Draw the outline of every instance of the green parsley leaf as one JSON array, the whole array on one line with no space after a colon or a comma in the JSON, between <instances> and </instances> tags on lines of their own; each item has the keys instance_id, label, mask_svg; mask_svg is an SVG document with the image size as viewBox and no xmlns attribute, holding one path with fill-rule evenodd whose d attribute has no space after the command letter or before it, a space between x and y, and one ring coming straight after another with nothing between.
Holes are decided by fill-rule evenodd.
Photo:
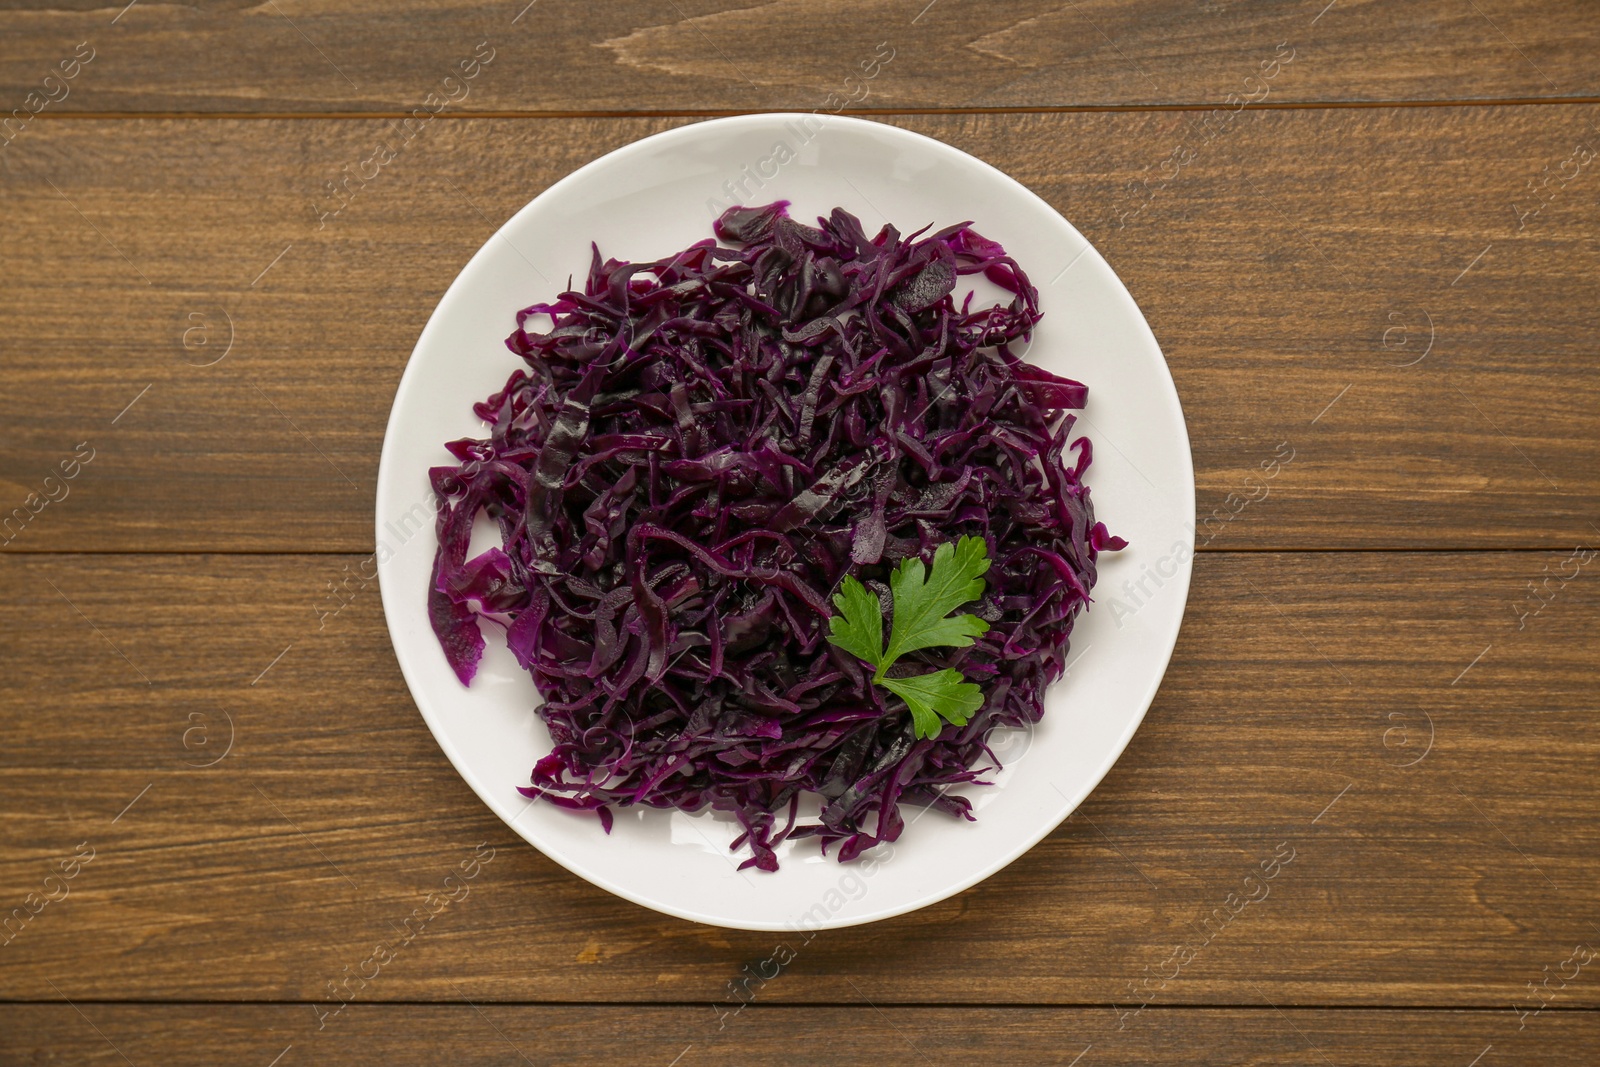
<instances>
[{"instance_id":1,"label":"green parsley leaf","mask_svg":"<svg viewBox=\"0 0 1600 1067\"><path fill-rule=\"evenodd\" d=\"M930 576L926 576L921 558L904 559L889 581L893 595L893 624L889 645L875 678L882 681L884 670L904 653L934 646L968 647L989 629L987 624L969 613L947 618L952 609L982 596L985 584L981 577L990 567L984 540L968 535L954 545L947 542L937 547Z\"/></svg>"},{"instance_id":2,"label":"green parsley leaf","mask_svg":"<svg viewBox=\"0 0 1600 1067\"><path fill-rule=\"evenodd\" d=\"M903 699L912 712L915 736L919 738L936 737L941 728L939 716L957 726L966 724L972 714L982 706L984 697L978 685L965 680L960 672L948 668L928 674L904 678L883 678L881 684Z\"/></svg>"},{"instance_id":3,"label":"green parsley leaf","mask_svg":"<svg viewBox=\"0 0 1600 1067\"><path fill-rule=\"evenodd\" d=\"M929 647L968 647L990 627L972 614L949 615L956 607L982 596L985 586L982 576L991 567L984 540L969 536L937 547L930 572L919 557L906 559L890 577L893 617L889 645L884 648L882 610L878 598L853 577L846 577L833 601L840 613L830 618L830 642L874 667L873 681L901 697L912 713L915 737L928 739L939 734L941 717L955 725L964 725L983 702L982 690L952 668L907 678L887 678L885 672L905 653Z\"/></svg>"},{"instance_id":4,"label":"green parsley leaf","mask_svg":"<svg viewBox=\"0 0 1600 1067\"><path fill-rule=\"evenodd\" d=\"M878 598L853 577L845 577L839 593L832 600L841 613L831 617L829 621L831 634L828 640L845 651L867 662L876 669L883 658L883 621L881 608Z\"/></svg>"}]
</instances>

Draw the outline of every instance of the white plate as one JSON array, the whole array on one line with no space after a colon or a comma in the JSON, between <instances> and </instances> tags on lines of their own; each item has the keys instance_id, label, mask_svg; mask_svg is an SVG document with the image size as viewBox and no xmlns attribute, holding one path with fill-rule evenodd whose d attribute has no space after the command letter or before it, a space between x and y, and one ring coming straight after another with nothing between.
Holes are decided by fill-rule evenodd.
<instances>
[{"instance_id":1,"label":"white plate","mask_svg":"<svg viewBox=\"0 0 1600 1067\"><path fill-rule=\"evenodd\" d=\"M1194 484L1185 423L1169 371L1143 316L1111 268L1077 231L1039 197L995 168L938 141L880 123L844 117L766 114L707 121L648 137L592 162L538 195L477 252L451 285L421 335L398 389L384 443L377 489L378 567L387 620L402 671L427 724L459 772L490 808L540 851L580 876L637 904L695 921L750 930L806 930L853 925L898 915L949 897L1001 869L1058 826L1110 769L1140 723L1168 664L1186 601L1193 544ZM779 847L779 872L737 871L732 817L645 810L620 811L608 837L594 817L524 800L516 791L551 741L534 711L540 697L491 626L484 661L470 689L455 679L429 626L424 599L436 546L427 468L450 461L444 441L485 434L470 405L497 390L520 361L503 346L519 307L554 297L570 276L582 279L594 240L604 255L635 261L657 259L709 235L712 213L728 205L726 183L743 182L742 203L787 199L802 222L840 205L858 215L869 233L890 220L904 232L966 220L1012 253L1038 287L1044 316L1028 355L1033 362L1089 384L1089 401L1078 425L1095 444L1088 480L1097 515L1131 547L1101 556L1097 603L1074 628L1069 673L1049 691L1042 725L999 740L1007 765L992 788L969 787L976 823L908 808L905 834L879 861L839 865L808 838Z\"/></svg>"}]
</instances>

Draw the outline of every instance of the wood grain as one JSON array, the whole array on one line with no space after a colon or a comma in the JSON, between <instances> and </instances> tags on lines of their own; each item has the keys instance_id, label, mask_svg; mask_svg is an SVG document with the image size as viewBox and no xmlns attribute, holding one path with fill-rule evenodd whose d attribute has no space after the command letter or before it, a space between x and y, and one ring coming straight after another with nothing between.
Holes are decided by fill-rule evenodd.
<instances>
[{"instance_id":1,"label":"wood grain","mask_svg":"<svg viewBox=\"0 0 1600 1067\"><path fill-rule=\"evenodd\" d=\"M1200 557L1185 626L1161 693L1128 751L1078 814L1008 869L960 896L899 919L803 938L701 927L643 910L572 876L517 840L467 789L422 724L399 676L370 585L319 631L314 606L350 558L255 556L7 556L0 560L0 632L6 633L0 755L0 915L19 905L80 842L96 850L63 899L35 915L1 950L0 999L115 998L328 1000L328 984L362 963L481 841L497 851L471 889L406 946L358 1000L727 1001L733 980L789 943L798 958L760 991L761 1002L1117 1004L1136 1027L1173 1005L1454 1006L1510 1011L1582 944L1600 945L1595 765L1600 734L1592 709L1599 599L1592 561L1519 630L1513 609L1530 579L1561 570L1565 553L1213 553ZM1218 929L1213 909L1254 890L1241 880L1279 850L1292 855L1264 898ZM1556 991L1555 1008L1600 1006L1600 984L1588 970ZM1175 945L1193 949L1193 959L1163 986L1145 976L1170 971ZM214 768L195 767L220 753L229 719L235 744Z\"/></svg>"},{"instance_id":2,"label":"wood grain","mask_svg":"<svg viewBox=\"0 0 1600 1067\"><path fill-rule=\"evenodd\" d=\"M0 1066L48 1062L165 1064L266 1063L281 1054L280 1067L319 1062L386 1066L399 1061L463 1065L592 1064L600 1057L631 1063L703 1067L757 1063L802 1063L824 1067L872 1063L887 1066L992 1062L1097 1067L1159 1063L1387 1067L1402 1062L1420 1067L1462 1067L1491 1048L1483 1062L1534 1062L1554 1067L1589 1067L1600 1032L1600 1017L1591 1012L1548 1013L1520 1032L1511 1013L1450 1011L1208 1010L1153 1012L1137 1026L1118 1033L1113 1015L1102 1008L876 1009L857 1000L853 1006L795 1008L754 1006L719 1031L716 1018L705 1006L608 1008L569 1006L367 1006L340 1024L319 1030L307 1005L38 1005L4 1008L8 1032L0 1038Z\"/></svg>"},{"instance_id":3,"label":"wood grain","mask_svg":"<svg viewBox=\"0 0 1600 1067\"><path fill-rule=\"evenodd\" d=\"M1600 382L1593 372L1600 236L1600 8L1573 0L1200 0L1027 0L998 4L823 0L320 4L0 1L0 767L0 1063L702 1064L1185 1063L1588 1067L1600 1042L1596 632L1600 619L1592 546L1600 536ZM1009 868L953 899L898 919L812 937L732 932L669 919L598 890L532 850L483 806L440 752L404 686L363 561L373 548L374 479L389 405L415 339L454 274L510 214L567 172L634 139L710 114L776 109L862 112L939 138L1000 166L1060 209L1118 269L1162 344L1184 404L1195 460L1201 547L1183 632L1159 696L1127 752L1080 810ZM441 114L327 226L315 221L320 194L419 107ZM462 862L491 854L468 890L405 940L402 925ZM1099 606L1138 630L1144 599L1111 565ZM1293 449L1267 496L1232 514L1261 458ZM1258 901L1243 876L1288 855Z\"/></svg>"},{"instance_id":4,"label":"wood grain","mask_svg":"<svg viewBox=\"0 0 1600 1067\"><path fill-rule=\"evenodd\" d=\"M966 149L1012 173L1071 218L1119 270L1163 345L1184 403L1196 461L1200 517L1230 514L1229 496L1282 441L1297 455L1263 501L1204 529L1208 548L1563 547L1594 539L1600 514L1600 381L1590 372L1600 214L1588 169L1529 198L1526 185L1593 138L1600 107L1566 106L1258 111L1209 130L1191 113L924 116L893 120ZM375 121L73 121L27 130L0 171L13 214L0 260L6 386L0 398L0 514L23 504L80 441L96 451L66 499L44 507L7 551L370 551L375 465L393 391L419 329L461 264L527 198L590 158L682 119L484 120L436 123L322 230L311 206L321 187L389 131ZM1129 182L1168 158L1177 145L1194 157L1164 188Z\"/></svg>"},{"instance_id":5,"label":"wood grain","mask_svg":"<svg viewBox=\"0 0 1600 1067\"><path fill-rule=\"evenodd\" d=\"M1293 78L1274 86L1269 100L1325 102L1555 98L1600 94L1600 17L1580 0L1467 2L1209 3L1030 0L977 6L946 1L778 0L754 4L630 0L603 4L418 2L369 5L245 4L112 4L69 0L7 4L0 12L0 103L19 108L58 63L87 41L96 57L45 112L409 112L433 93L462 93L442 81L484 41L494 55L456 106L463 111L614 111L831 108L847 102L876 109L1211 104L1254 90L1245 83L1283 43L1297 54ZM882 43L893 61L869 81L854 80Z\"/></svg>"}]
</instances>

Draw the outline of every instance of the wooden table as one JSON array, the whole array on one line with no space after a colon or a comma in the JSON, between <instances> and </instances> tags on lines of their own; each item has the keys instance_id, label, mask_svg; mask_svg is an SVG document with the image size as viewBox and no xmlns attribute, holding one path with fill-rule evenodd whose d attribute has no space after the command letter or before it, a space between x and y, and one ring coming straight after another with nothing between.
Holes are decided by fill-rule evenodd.
<instances>
[{"instance_id":1,"label":"wooden table","mask_svg":"<svg viewBox=\"0 0 1600 1067\"><path fill-rule=\"evenodd\" d=\"M955 1063L1592 1064L1600 1060L1600 929L1596 624L1600 624L1600 381L1595 372L1600 236L1600 13L1590 4L1520 0L1225 2L696 2L178 5L65 0L0 10L0 190L0 514L12 516L0 562L0 916L0 1063L186 1064ZM893 921L817 935L770 981L734 986L790 939L697 926L640 909L573 877L518 840L459 779L420 720L394 661L370 573L374 479L388 405L415 338L454 273L510 213L570 169L641 136L717 113L841 107L929 134L991 161L1049 200L1105 253L1145 312L1175 374L1192 437L1203 532L1187 620L1162 691L1122 761L1073 818L1010 868L955 898ZM1246 475L1283 445L1294 454L1265 497L1238 509ZM385 165L363 164L411 116L413 135ZM482 845L469 893L430 908ZM1243 878L1278 857L1264 898Z\"/></svg>"}]
</instances>

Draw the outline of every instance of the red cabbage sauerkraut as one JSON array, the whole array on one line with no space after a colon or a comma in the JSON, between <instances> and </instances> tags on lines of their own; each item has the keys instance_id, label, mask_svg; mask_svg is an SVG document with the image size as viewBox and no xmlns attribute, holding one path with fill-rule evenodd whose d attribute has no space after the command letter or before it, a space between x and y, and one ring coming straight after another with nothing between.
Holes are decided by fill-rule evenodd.
<instances>
[{"instance_id":1,"label":"red cabbage sauerkraut","mask_svg":"<svg viewBox=\"0 0 1600 1067\"><path fill-rule=\"evenodd\" d=\"M749 853L742 865L775 871L780 841L811 836L843 862L901 834L906 803L972 819L969 802L947 788L981 781L1000 764L985 743L994 729L1037 723L1046 687L1063 672L1073 620L1089 601L1099 551L1123 547L1095 518L1083 476L1092 456L1089 439L1070 435L1087 387L1024 362L1014 350L1040 320L1036 289L1004 249L964 223L904 237L890 224L871 236L842 208L808 226L789 218L784 202L725 211L710 237L652 264L602 259L597 247L583 287L522 310L506 345L527 364L474 409L490 433L447 445L458 464L433 468L439 546L427 599L432 623L455 674L469 684L485 647L479 620L494 622L546 701L536 710L555 742L520 792L564 808L594 811L609 832L613 808L637 806L730 812L744 828L732 848ZM833 593L852 574L889 605L888 574L897 562L964 535L982 537L992 562L983 599L966 606L990 627L970 648L925 648L904 658L920 671L955 668L984 689L984 703L967 724L916 740L905 705L870 680L870 669L826 640ZM982 276L1010 296L992 306L953 296L961 277ZM500 545L468 558L473 524L481 513L498 525ZM819 796L820 819L797 818L805 794Z\"/></svg>"}]
</instances>

